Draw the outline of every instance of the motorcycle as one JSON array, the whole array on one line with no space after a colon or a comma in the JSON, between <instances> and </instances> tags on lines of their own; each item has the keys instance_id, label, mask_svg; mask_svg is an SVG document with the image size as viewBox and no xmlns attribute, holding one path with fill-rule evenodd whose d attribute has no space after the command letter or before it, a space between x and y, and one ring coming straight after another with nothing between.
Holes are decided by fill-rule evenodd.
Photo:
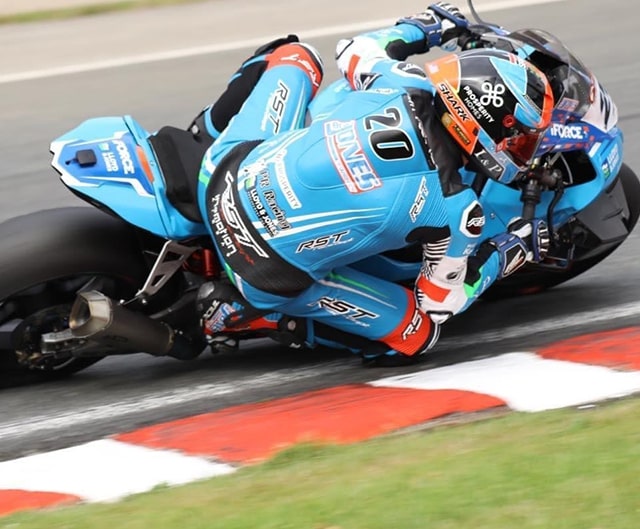
<instances>
[{"instance_id":1,"label":"motorcycle","mask_svg":"<svg viewBox=\"0 0 640 529\"><path fill-rule=\"evenodd\" d=\"M210 344L205 340L194 308L199 285L224 275L196 205L195 194L200 162L208 145L197 140L189 131L166 127L150 134L132 116L91 118L51 143L52 163L65 187L95 207L54 208L17 217L0 224L0 387L70 376L107 356L140 352L187 359L196 357ZM482 233L488 237L504 232L511 218L546 217L553 243L544 263L530 264L490 287L482 298L497 299L540 291L558 285L592 268L619 247L632 231L640 214L640 181L622 159L623 135L616 125L617 113L614 103L592 74L557 38L541 30L508 31L482 21L468 1L476 23L469 26L469 36L462 44L463 49L488 47L506 49L536 64L550 78L556 99L551 126L535 146L527 177L506 186L479 174L463 171L463 180L476 191L487 218ZM353 264L363 271L411 286L421 266L421 247L412 245ZM337 81L319 93L309 109L314 119L322 119L350 89L344 81ZM261 337L247 332L246 340Z\"/></svg>"}]
</instances>

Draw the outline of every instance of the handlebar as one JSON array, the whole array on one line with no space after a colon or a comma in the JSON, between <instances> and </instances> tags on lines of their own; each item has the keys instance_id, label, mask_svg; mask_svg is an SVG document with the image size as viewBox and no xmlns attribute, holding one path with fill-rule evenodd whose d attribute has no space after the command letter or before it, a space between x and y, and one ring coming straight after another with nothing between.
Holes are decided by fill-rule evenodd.
<instances>
[{"instance_id":1,"label":"handlebar","mask_svg":"<svg viewBox=\"0 0 640 529\"><path fill-rule=\"evenodd\" d=\"M547 210L547 224L552 235L553 235L553 213L555 206L563 194L564 188L562 178L560 171L543 166L538 166L531 171L527 176L521 188L522 216L523 220L532 220L537 217L536 212L537 205L541 202L541 194L544 189L554 190L555 194Z\"/></svg>"},{"instance_id":2,"label":"handlebar","mask_svg":"<svg viewBox=\"0 0 640 529\"><path fill-rule=\"evenodd\" d=\"M529 179L522 189L521 200L523 202L522 217L525 220L531 220L535 218L536 207L541 202L541 185L534 179Z\"/></svg>"}]
</instances>

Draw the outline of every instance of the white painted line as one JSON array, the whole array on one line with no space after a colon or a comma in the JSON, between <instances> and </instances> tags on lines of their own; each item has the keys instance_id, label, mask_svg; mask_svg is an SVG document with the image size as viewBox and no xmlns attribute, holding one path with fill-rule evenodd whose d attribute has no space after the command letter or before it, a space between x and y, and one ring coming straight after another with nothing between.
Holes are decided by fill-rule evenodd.
<instances>
[{"instance_id":1,"label":"white painted line","mask_svg":"<svg viewBox=\"0 0 640 529\"><path fill-rule=\"evenodd\" d=\"M500 356L378 380L370 384L377 386L431 390L456 389L490 395L504 400L512 410L534 412L580 405L629 395L640 392L640 372L619 372L608 368L541 358L532 353L511 353Z\"/></svg>"},{"instance_id":2,"label":"white painted line","mask_svg":"<svg viewBox=\"0 0 640 529\"><path fill-rule=\"evenodd\" d=\"M270 35L255 38L168 51L138 55L94 62L0 75L0 84L4 84L94 71L183 58L257 47L282 35ZM395 23L395 19L380 19L351 24L337 25L299 32L304 39L320 38L335 35L351 36L360 32L391 25ZM520 8L525 6L560 2L565 0L513 0L485 4L481 10L481 14L506 9Z\"/></svg>"},{"instance_id":3,"label":"white painted line","mask_svg":"<svg viewBox=\"0 0 640 529\"><path fill-rule=\"evenodd\" d=\"M74 495L91 502L106 502L118 500L128 495L148 491L159 485L177 485L233 472L235 468L229 465L207 461L202 458L187 456L172 451L156 450L105 439L65 449L30 456L0 463L0 489L14 489L32 491L46 491Z\"/></svg>"},{"instance_id":4,"label":"white painted line","mask_svg":"<svg viewBox=\"0 0 640 529\"><path fill-rule=\"evenodd\" d=\"M524 336L542 335L547 332L589 325L602 322L613 322L617 319L632 317L640 315L640 302L630 302L624 304L600 308L590 311L579 312L565 317L543 320L535 322L527 322L526 326L517 325L496 330L473 334L466 336L441 339L435 346L440 350L449 347L465 347L474 346L480 343L494 343L509 339L520 338ZM446 324L441 330L441 336L446 336Z\"/></svg>"}]
</instances>

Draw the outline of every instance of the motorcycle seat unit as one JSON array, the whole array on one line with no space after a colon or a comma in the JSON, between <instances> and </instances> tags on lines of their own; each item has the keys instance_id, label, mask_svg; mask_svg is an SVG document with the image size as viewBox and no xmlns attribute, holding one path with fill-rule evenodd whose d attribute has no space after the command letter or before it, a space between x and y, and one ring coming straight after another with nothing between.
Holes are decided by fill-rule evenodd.
<instances>
[{"instance_id":1,"label":"motorcycle seat unit","mask_svg":"<svg viewBox=\"0 0 640 529\"><path fill-rule=\"evenodd\" d=\"M180 240L206 235L206 229L196 206L195 195L200 163L208 145L192 136L189 132L167 127L152 135L129 116L115 116L89 119L52 142L50 149L53 155L52 165L59 173L62 181L73 193L97 207L111 213L140 228L164 238Z\"/></svg>"},{"instance_id":2,"label":"motorcycle seat unit","mask_svg":"<svg viewBox=\"0 0 640 529\"><path fill-rule=\"evenodd\" d=\"M201 223L202 219L197 202L197 187L201 161L210 143L198 137L194 136L191 132L166 125L155 134L149 137L149 142L155 154L165 181L167 199L181 214L191 221Z\"/></svg>"}]
</instances>

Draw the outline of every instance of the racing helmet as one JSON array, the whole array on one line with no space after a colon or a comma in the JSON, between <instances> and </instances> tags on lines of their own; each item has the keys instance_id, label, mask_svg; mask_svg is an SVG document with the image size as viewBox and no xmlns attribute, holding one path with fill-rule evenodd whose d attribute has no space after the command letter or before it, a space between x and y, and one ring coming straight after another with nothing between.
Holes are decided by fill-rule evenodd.
<instances>
[{"instance_id":1,"label":"racing helmet","mask_svg":"<svg viewBox=\"0 0 640 529\"><path fill-rule=\"evenodd\" d=\"M448 55L426 64L426 71L435 88L435 98L434 103L437 115L448 132L467 155L470 168L507 185L525 174L546 129L550 125L554 103L554 99L550 83L538 68L514 54L503 50L489 49L478 49Z\"/></svg>"}]
</instances>

